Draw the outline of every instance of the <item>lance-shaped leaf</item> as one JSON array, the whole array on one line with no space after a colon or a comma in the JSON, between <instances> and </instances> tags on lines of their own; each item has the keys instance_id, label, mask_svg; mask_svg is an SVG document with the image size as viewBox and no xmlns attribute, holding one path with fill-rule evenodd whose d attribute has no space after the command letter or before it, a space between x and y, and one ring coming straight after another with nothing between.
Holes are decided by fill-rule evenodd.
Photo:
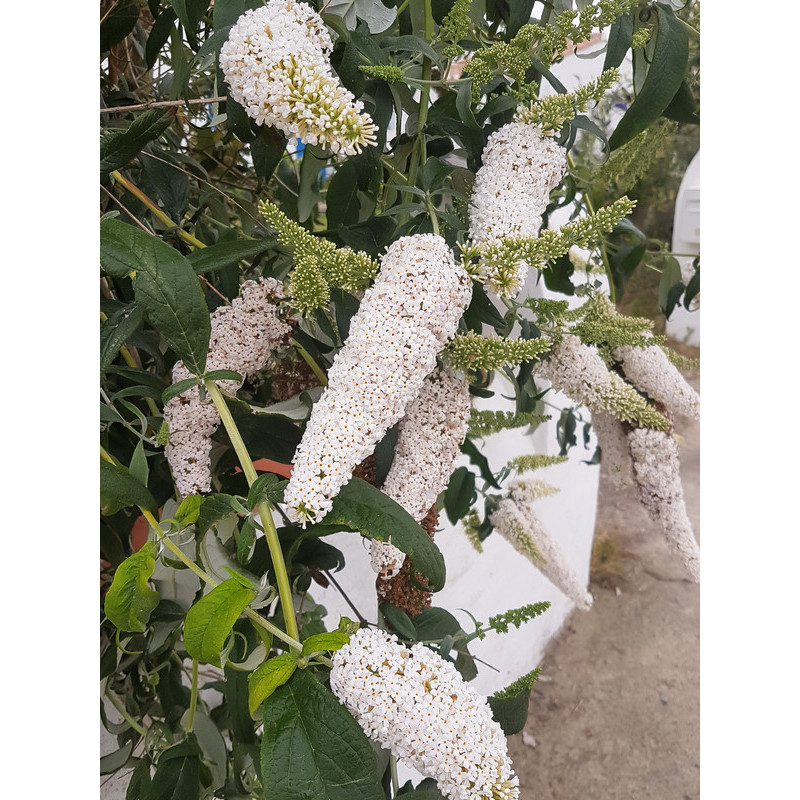
<instances>
[{"instance_id":1,"label":"lance-shaped leaf","mask_svg":"<svg viewBox=\"0 0 800 800\"><path fill-rule=\"evenodd\" d=\"M156 771L144 797L144 800L186 800L198 798L200 789L201 752L195 736L191 734L186 740L165 750L160 754Z\"/></svg>"},{"instance_id":2,"label":"lance-shaped leaf","mask_svg":"<svg viewBox=\"0 0 800 800\"><path fill-rule=\"evenodd\" d=\"M231 578L221 583L200 599L187 613L184 628L184 643L188 654L199 661L221 667L221 653L234 624L244 610L256 595L256 591L243 585L241 581Z\"/></svg>"},{"instance_id":3,"label":"lance-shaped leaf","mask_svg":"<svg viewBox=\"0 0 800 800\"><path fill-rule=\"evenodd\" d=\"M152 512L157 511L157 503L149 490L123 467L117 466L101 459L100 464L100 492L102 504L112 504L122 507L134 505Z\"/></svg>"},{"instance_id":4,"label":"lance-shaped leaf","mask_svg":"<svg viewBox=\"0 0 800 800\"><path fill-rule=\"evenodd\" d=\"M669 6L660 3L654 6L659 18L652 59L645 79L632 104L618 124L609 140L610 150L616 150L650 125L667 109L683 82L688 58L688 33Z\"/></svg>"},{"instance_id":5,"label":"lance-shaped leaf","mask_svg":"<svg viewBox=\"0 0 800 800\"><path fill-rule=\"evenodd\" d=\"M140 326L143 318L142 311L133 304L118 309L101 325L100 342L100 368L102 373L109 366L124 343Z\"/></svg>"},{"instance_id":6,"label":"lance-shaped leaf","mask_svg":"<svg viewBox=\"0 0 800 800\"><path fill-rule=\"evenodd\" d=\"M277 689L263 706L264 729L261 756L264 800L383 800L384 796L377 776L377 758L369 741L355 720L329 689L324 686L307 670L297 670L287 683Z\"/></svg>"},{"instance_id":7,"label":"lance-shaped leaf","mask_svg":"<svg viewBox=\"0 0 800 800\"><path fill-rule=\"evenodd\" d=\"M349 642L350 638L349 634L338 630L336 631L319 633L311 636L304 640L302 644L302 656L308 656L312 654L327 651L335 651L339 649Z\"/></svg>"},{"instance_id":8,"label":"lance-shaped leaf","mask_svg":"<svg viewBox=\"0 0 800 800\"><path fill-rule=\"evenodd\" d=\"M254 672L249 675L247 680L249 697L248 703L251 716L255 716L256 712L263 702L280 686L286 683L297 668L297 661L293 654L287 653L273 657L259 666Z\"/></svg>"},{"instance_id":9,"label":"lance-shaped leaf","mask_svg":"<svg viewBox=\"0 0 800 800\"><path fill-rule=\"evenodd\" d=\"M494 718L501 726L505 735L513 735L523 730L527 719L531 689L542 669L537 668L521 677L503 690L488 698L489 703Z\"/></svg>"},{"instance_id":10,"label":"lance-shaped leaf","mask_svg":"<svg viewBox=\"0 0 800 800\"><path fill-rule=\"evenodd\" d=\"M124 131L109 131L102 138L100 144L100 170L102 174L125 167L149 142L157 139L169 126L175 118L174 111L166 111L159 109L151 109L137 116Z\"/></svg>"},{"instance_id":11,"label":"lance-shaped leaf","mask_svg":"<svg viewBox=\"0 0 800 800\"><path fill-rule=\"evenodd\" d=\"M100 253L102 266L109 274L121 277L131 275L137 304L144 309L152 323L189 370L199 375L204 371L210 335L210 318L198 277L187 260L179 252L156 237L116 219L108 218L101 223Z\"/></svg>"},{"instance_id":12,"label":"lance-shaped leaf","mask_svg":"<svg viewBox=\"0 0 800 800\"><path fill-rule=\"evenodd\" d=\"M389 541L408 556L413 563L415 569L428 579L430 591L439 591L445 584L445 566L442 554L427 533L401 505L375 487L363 480L353 477L341 490L333 502L333 507L323 521L324 524L342 524L359 531L365 536L383 541Z\"/></svg>"},{"instance_id":13,"label":"lance-shaped leaf","mask_svg":"<svg viewBox=\"0 0 800 800\"><path fill-rule=\"evenodd\" d=\"M117 567L111 586L107 591L104 603L104 613L119 631L143 632L152 612L159 603L159 595L155 590L148 586L148 582L155 568L155 543L147 542L141 549L126 559Z\"/></svg>"}]
</instances>

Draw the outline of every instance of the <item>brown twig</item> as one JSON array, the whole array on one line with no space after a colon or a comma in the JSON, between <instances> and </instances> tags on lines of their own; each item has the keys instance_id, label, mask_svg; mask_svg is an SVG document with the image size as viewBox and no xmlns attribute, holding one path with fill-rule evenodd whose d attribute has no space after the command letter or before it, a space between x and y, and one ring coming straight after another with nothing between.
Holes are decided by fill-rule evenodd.
<instances>
[{"instance_id":1,"label":"brown twig","mask_svg":"<svg viewBox=\"0 0 800 800\"><path fill-rule=\"evenodd\" d=\"M201 98L185 100L155 101L151 101L146 103L106 108L101 108L99 113L113 113L162 107L174 107L184 105L204 104L224 101L228 99L224 97L219 97Z\"/></svg>"}]
</instances>

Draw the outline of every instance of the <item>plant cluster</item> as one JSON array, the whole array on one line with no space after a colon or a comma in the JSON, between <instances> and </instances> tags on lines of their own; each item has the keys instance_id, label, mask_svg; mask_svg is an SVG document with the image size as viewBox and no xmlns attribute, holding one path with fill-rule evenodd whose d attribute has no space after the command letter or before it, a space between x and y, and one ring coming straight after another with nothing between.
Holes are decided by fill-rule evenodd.
<instances>
[{"instance_id":1,"label":"plant cluster","mask_svg":"<svg viewBox=\"0 0 800 800\"><path fill-rule=\"evenodd\" d=\"M479 670L469 644L536 620L548 602L498 612L471 631L433 601L447 573L435 537L441 514L462 526L477 549L495 531L582 609L593 601L535 511L555 490L529 473L565 462L583 421L583 447L589 447L591 426L617 479L631 484L695 579L700 558L683 504L672 424L674 414L699 414L699 402L647 320L621 315L614 303L630 274L619 237L631 232L634 202L615 189L637 185L669 130L664 118L689 126L690 34L668 4L629 0L548 3L537 20L533 1L337 0L103 1L101 28L101 651L102 721L119 745L100 762L103 774L125 772L129 800L220 798L278 800L375 800L386 799L514 800L520 793L504 738L524 727L535 669L484 699L469 684ZM512 428L522 436L551 417L550 398L559 390L575 405L557 410L557 455L516 452L495 472L483 452L485 438ZM376 607L357 610L336 577L346 556L326 539L337 532L366 539L371 549ZM549 67L599 29L608 31L604 71L597 80L568 94ZM634 50L636 97L612 132L585 117L616 86L623 57ZM335 587L355 615L331 624L313 586ZM514 396L514 411L473 408L473 399ZM426 776L420 785L398 784L398 758ZM690 304L698 286L670 285L670 302ZM591 162L579 130L597 137L602 155ZM568 224L551 226L552 211L572 207ZM539 97L545 82L557 93Z\"/></svg>"}]
</instances>

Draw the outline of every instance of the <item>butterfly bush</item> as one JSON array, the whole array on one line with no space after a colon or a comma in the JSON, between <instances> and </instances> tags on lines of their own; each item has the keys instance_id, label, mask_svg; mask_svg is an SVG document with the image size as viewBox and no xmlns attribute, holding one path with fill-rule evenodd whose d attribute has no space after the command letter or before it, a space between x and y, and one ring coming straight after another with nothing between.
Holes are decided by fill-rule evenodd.
<instances>
[{"instance_id":1,"label":"butterfly bush","mask_svg":"<svg viewBox=\"0 0 800 800\"><path fill-rule=\"evenodd\" d=\"M471 401L468 382L464 377L444 369L439 369L425 381L417 398L410 403L400 423L393 461L382 490L397 502L420 523L438 496L447 486L454 464L466 435L470 415ZM402 565L405 555L388 541L372 540L370 544L372 569L385 578L395 577Z\"/></svg>"},{"instance_id":2,"label":"butterfly bush","mask_svg":"<svg viewBox=\"0 0 800 800\"><path fill-rule=\"evenodd\" d=\"M376 281L365 293L358 310L351 321L349 335L328 372L328 385L315 405L294 459L292 476L284 494L291 520L304 522L318 520L331 509L333 498L350 478L355 467L370 454L389 428L402 418L409 403L419 394L426 376L435 369L437 355L455 333L460 318L471 299L472 284L465 270L454 262L452 252L442 237L432 234L418 234L397 239L384 254Z\"/></svg>"},{"instance_id":3,"label":"butterfly bush","mask_svg":"<svg viewBox=\"0 0 800 800\"><path fill-rule=\"evenodd\" d=\"M528 479L512 482L508 496L501 500L497 508L490 516L490 521L498 532L521 554L533 563L539 571L580 608L587 611L593 604L593 598L566 561L557 542L546 530L535 511L533 502L556 491L539 480Z\"/></svg>"},{"instance_id":4,"label":"butterfly bush","mask_svg":"<svg viewBox=\"0 0 800 800\"><path fill-rule=\"evenodd\" d=\"M335 153L351 155L361 152L362 147L376 144L376 126L359 101L344 87L333 73L329 60L333 47L331 37L320 16L308 4L289 0L270 0L264 6L245 12L231 29L227 40L220 49L219 62L232 96L258 124L276 127L288 136L299 138L304 143L325 146Z\"/></svg>"},{"instance_id":5,"label":"butterfly bush","mask_svg":"<svg viewBox=\"0 0 800 800\"><path fill-rule=\"evenodd\" d=\"M386 631L363 628L355 633L348 643L334 654L330 680L331 689L354 717L367 735L424 775L435 780L442 794L450 800L516 800L519 796L518 782L508 756L506 740L485 699L463 680L453 665L419 642L408 649Z\"/></svg>"},{"instance_id":6,"label":"butterfly bush","mask_svg":"<svg viewBox=\"0 0 800 800\"><path fill-rule=\"evenodd\" d=\"M549 202L550 191L560 182L566 168L566 151L550 137L544 135L540 127L520 122L510 122L490 135L482 155L482 165L476 175L469 211L469 236L475 244L488 245L509 238L538 236L544 212ZM517 264L516 273L510 281L510 292L494 283L491 264L484 265L488 285L499 293L515 294L523 287L529 268L528 263L521 259Z\"/></svg>"},{"instance_id":7,"label":"butterfly bush","mask_svg":"<svg viewBox=\"0 0 800 800\"><path fill-rule=\"evenodd\" d=\"M592 412L592 426L602 453L602 463L606 470L613 485L620 489L633 484L633 465L630 452L628 437L624 424L609 414L598 409Z\"/></svg>"},{"instance_id":8,"label":"butterfly bush","mask_svg":"<svg viewBox=\"0 0 800 800\"><path fill-rule=\"evenodd\" d=\"M671 363L665 352L659 346L638 347L626 345L616 348L615 357L620 361L626 379L657 402L661 403L673 414L681 415L696 419L700 417L700 399L698 393L689 385L675 365Z\"/></svg>"},{"instance_id":9,"label":"butterfly bush","mask_svg":"<svg viewBox=\"0 0 800 800\"><path fill-rule=\"evenodd\" d=\"M271 354L290 332L290 326L278 318L278 305L285 295L281 284L273 278L262 278L257 281L249 280L241 286L241 295L228 306L221 306L211 313L211 332L206 367L208 371L223 369L233 370L244 377L253 376L263 368ZM211 491L210 464L211 436L219 425L219 415L213 403L201 397L199 385L193 387L168 401L165 406L164 417L169 429L169 439L165 447L165 453L181 496ZM193 376L181 361L177 361L172 372L173 383ZM219 380L219 387L230 394L236 394L243 381Z\"/></svg>"},{"instance_id":10,"label":"butterfly bush","mask_svg":"<svg viewBox=\"0 0 800 800\"><path fill-rule=\"evenodd\" d=\"M699 583L700 569L699 550L685 506L677 445L672 435L667 432L636 428L628 436L635 479L642 504L653 519L659 522L669 547L680 557L693 580Z\"/></svg>"}]
</instances>

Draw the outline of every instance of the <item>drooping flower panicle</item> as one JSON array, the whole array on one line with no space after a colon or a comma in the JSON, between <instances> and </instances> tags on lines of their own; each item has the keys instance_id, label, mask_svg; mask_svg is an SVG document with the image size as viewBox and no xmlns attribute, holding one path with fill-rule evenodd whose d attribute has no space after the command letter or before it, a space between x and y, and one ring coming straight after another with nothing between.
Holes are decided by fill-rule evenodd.
<instances>
[{"instance_id":1,"label":"drooping flower panicle","mask_svg":"<svg viewBox=\"0 0 800 800\"><path fill-rule=\"evenodd\" d=\"M507 238L532 237L538 236L543 214L549 202L550 191L560 182L566 168L566 152L552 138L543 135L541 128L521 122L513 122L505 125L490 135L482 156L483 163L476 175L469 211L469 234L472 241L480 245L488 245ZM529 266L525 260L516 263L516 271L506 285L498 285L491 263L485 265L487 284L500 294L516 294L525 282Z\"/></svg>"},{"instance_id":2,"label":"drooping flower panicle","mask_svg":"<svg viewBox=\"0 0 800 800\"><path fill-rule=\"evenodd\" d=\"M382 488L383 492L396 501L420 523L438 496L447 486L467 431L471 402L468 383L464 378L440 368L425 381L417 398L408 405L400 424L393 462ZM390 543L371 539L371 561L374 571L386 578L395 576L401 568L405 554Z\"/></svg>"},{"instance_id":3,"label":"drooping flower panicle","mask_svg":"<svg viewBox=\"0 0 800 800\"><path fill-rule=\"evenodd\" d=\"M310 5L294 0L269 0L264 6L246 11L231 29L227 40L220 49L219 61L232 96L258 124L276 127L288 136L296 137L306 144L327 146L332 152L352 155L361 152L362 147L376 144L376 126L352 93L345 88L333 73L329 60L333 45L330 35L319 14Z\"/></svg>"},{"instance_id":4,"label":"drooping flower panicle","mask_svg":"<svg viewBox=\"0 0 800 800\"><path fill-rule=\"evenodd\" d=\"M278 318L278 303L285 297L282 285L273 278L262 278L257 281L247 281L242 285L240 297L234 299L230 306L220 306L211 315L211 334L207 359L207 371L223 369L233 370L244 377L255 375L263 368L269 357L290 331L290 326ZM164 450L181 496L211 491L210 457L211 437L221 420L212 402L201 400L199 387L195 386L165 403L164 417L169 429L169 438ZM173 383L192 377L192 373L178 360L172 371ZM242 383L234 380L219 380L220 389L234 395Z\"/></svg>"},{"instance_id":5,"label":"drooping flower panicle","mask_svg":"<svg viewBox=\"0 0 800 800\"><path fill-rule=\"evenodd\" d=\"M584 404L592 411L598 409L611 414L618 419L645 427L667 430L671 427L670 421L648 404L646 400L618 375L610 371L596 349L583 344L576 335L564 334L546 359L536 365L534 374L549 381L555 389L562 392L574 401Z\"/></svg>"},{"instance_id":6,"label":"drooping flower panicle","mask_svg":"<svg viewBox=\"0 0 800 800\"><path fill-rule=\"evenodd\" d=\"M685 506L677 445L672 435L668 432L643 429L634 429L628 436L634 474L641 502L651 517L660 524L668 545L681 559L693 580L699 583L700 567L699 550Z\"/></svg>"},{"instance_id":7,"label":"drooping flower panicle","mask_svg":"<svg viewBox=\"0 0 800 800\"><path fill-rule=\"evenodd\" d=\"M567 563L557 542L546 530L535 511L534 502L538 499L553 493L553 489L538 480L516 480L511 486L508 496L501 500L497 508L490 516L490 521L498 532L519 552L538 568L541 573L583 610L588 610L593 605L593 598Z\"/></svg>"},{"instance_id":8,"label":"drooping flower panicle","mask_svg":"<svg viewBox=\"0 0 800 800\"><path fill-rule=\"evenodd\" d=\"M351 476L354 468L370 454L389 428L401 419L410 401L419 394L426 376L435 368L437 355L454 334L460 318L471 297L472 283L463 268L456 264L444 239L434 234L420 234L400 238L391 245L383 257L376 281L365 293L357 313L352 317L348 339L336 356L327 376L329 384L316 404L294 458L294 470L285 494L289 516L297 522L322 518L332 507L332 500Z\"/></svg>"},{"instance_id":9,"label":"drooping flower panicle","mask_svg":"<svg viewBox=\"0 0 800 800\"><path fill-rule=\"evenodd\" d=\"M408 648L399 643L396 637L383 631L364 628L356 632L348 643L334 654L330 681L331 689L354 717L367 735L424 775L434 779L443 795L450 800L515 800L519 797L518 780L513 771L507 751L507 742L485 699L463 680L453 665L420 642Z\"/></svg>"}]
</instances>

